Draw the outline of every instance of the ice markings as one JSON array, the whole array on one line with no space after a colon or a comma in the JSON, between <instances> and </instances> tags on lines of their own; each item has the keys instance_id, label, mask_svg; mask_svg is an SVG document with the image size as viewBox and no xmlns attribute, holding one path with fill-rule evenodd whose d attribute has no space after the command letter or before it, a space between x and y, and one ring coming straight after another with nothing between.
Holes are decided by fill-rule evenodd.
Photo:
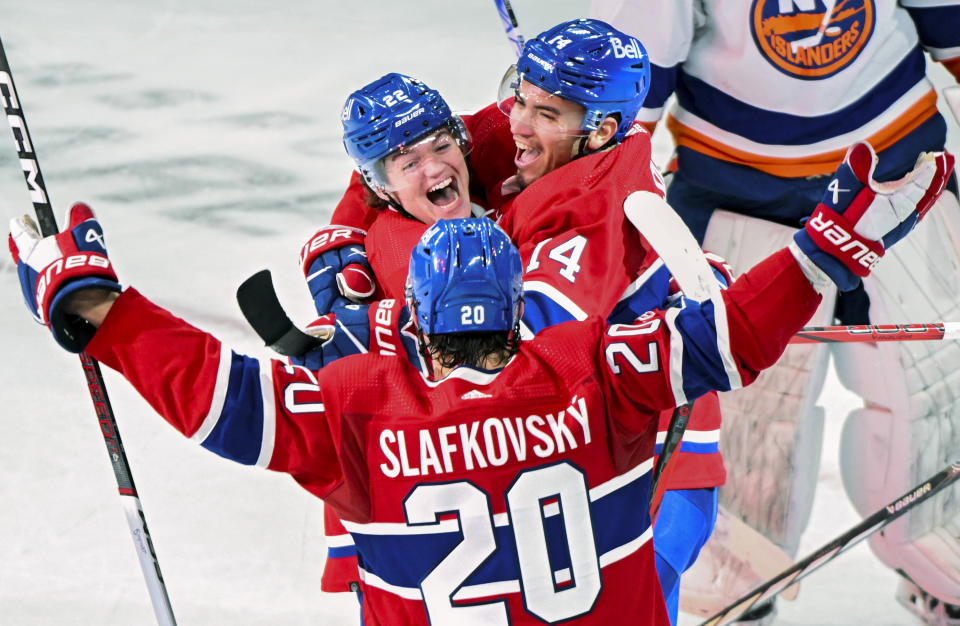
<instances>
[{"instance_id":1,"label":"ice markings","mask_svg":"<svg viewBox=\"0 0 960 626\"><path fill-rule=\"evenodd\" d=\"M29 81L31 85L47 87L57 87L69 85L88 84L94 84L108 82L125 81L134 78L134 74L113 72L104 72L89 64L75 63L73 64L56 64L46 65L42 67L32 75Z\"/></svg>"},{"instance_id":2,"label":"ice markings","mask_svg":"<svg viewBox=\"0 0 960 626\"><path fill-rule=\"evenodd\" d=\"M85 126L81 127L61 127L45 129L43 135L43 151L57 152L68 149L89 147L95 144L104 143L114 145L132 140L138 136L137 134L123 129L106 126Z\"/></svg>"},{"instance_id":3,"label":"ice markings","mask_svg":"<svg viewBox=\"0 0 960 626\"><path fill-rule=\"evenodd\" d=\"M235 115L222 118L215 121L239 128L274 129L280 129L293 128L313 124L312 120L306 117L282 111L263 111L251 113Z\"/></svg>"},{"instance_id":4,"label":"ice markings","mask_svg":"<svg viewBox=\"0 0 960 626\"><path fill-rule=\"evenodd\" d=\"M171 89L151 89L128 93L116 93L99 96L98 100L112 107L123 110L139 110L172 107L188 104L210 102L218 99L214 95L198 91Z\"/></svg>"}]
</instances>

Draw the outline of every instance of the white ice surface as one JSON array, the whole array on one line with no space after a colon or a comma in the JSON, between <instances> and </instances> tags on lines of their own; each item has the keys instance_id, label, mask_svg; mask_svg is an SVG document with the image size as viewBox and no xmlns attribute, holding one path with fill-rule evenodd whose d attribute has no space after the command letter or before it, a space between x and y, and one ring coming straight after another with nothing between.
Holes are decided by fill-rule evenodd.
<instances>
[{"instance_id":1,"label":"white ice surface","mask_svg":"<svg viewBox=\"0 0 960 626\"><path fill-rule=\"evenodd\" d=\"M391 70L414 74L442 91L456 109L471 110L490 102L512 53L490 1L212 1L2 0L0 30L58 220L71 201L86 200L98 211L121 279L243 351L267 354L239 317L233 293L243 278L264 267L273 269L282 299L295 318L306 322L311 308L297 273L296 255L303 238L327 220L351 169L339 140L339 108L350 90ZM0 345L3 351L0 405L0 625L151 624L153 615L77 358L61 351L25 313L13 265L5 254L0 259ZM357 624L355 600L318 591L323 557L322 504L285 477L230 464L188 442L166 425L119 377L106 370L107 386L178 622L182 625ZM779 624L908 624L910 617L893 602L894 577L862 546L809 579L795 604L782 603ZM828 433L817 504L801 553L849 527L857 519L840 486L835 456L839 419L856 402L830 377L826 391ZM9 136L0 154L0 212L6 219L32 210ZM583 12L586 2L515 1L517 13L527 34Z\"/></svg>"}]
</instances>

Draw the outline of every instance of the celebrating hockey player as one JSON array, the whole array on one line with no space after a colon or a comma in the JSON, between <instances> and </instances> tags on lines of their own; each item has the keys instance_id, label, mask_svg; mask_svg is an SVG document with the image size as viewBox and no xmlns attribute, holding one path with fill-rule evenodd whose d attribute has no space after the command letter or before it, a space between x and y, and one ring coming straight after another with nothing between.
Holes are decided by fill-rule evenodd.
<instances>
[{"instance_id":1,"label":"celebrating hockey player","mask_svg":"<svg viewBox=\"0 0 960 626\"><path fill-rule=\"evenodd\" d=\"M729 389L734 383L724 361L735 364L735 379L747 383L776 360L790 338L814 312L826 283L858 280L923 217L941 193L954 159L945 153L923 155L912 173L894 188L877 188L870 177L876 162L868 144L855 145L835 176L841 194L826 194L814 217L789 246L759 263L731 287L700 303L682 298L672 309L648 311L633 324L608 325L597 317L544 330L533 341L517 342L522 297L521 260L506 236L487 219L441 221L424 235L410 260L408 301L423 351L430 356L432 376L426 376L402 356L362 355L342 359L321 371L242 356L131 290L122 290L106 250L102 228L89 206L77 203L68 212L64 233L42 238L29 217L12 219L9 245L29 310L67 350L84 351L125 376L153 407L180 432L227 459L285 472L336 510L356 541L366 585L363 606L365 624L531 624L544 622L667 624L668 620L654 570L648 512L634 503L648 494L657 411L712 389Z\"/></svg>"},{"instance_id":2,"label":"celebrating hockey player","mask_svg":"<svg viewBox=\"0 0 960 626\"><path fill-rule=\"evenodd\" d=\"M501 223L520 250L525 266L526 305L522 325L526 337L559 322L613 313L613 320L631 321L637 313L661 306L670 296L669 275L621 209L626 196L638 189L662 194L663 183L651 158L650 136L632 124L649 87L649 68L641 43L596 20L575 20L555 26L527 43L517 64L506 73L497 105L509 116L509 129L514 139L505 153L500 132L488 106L466 121L485 132L473 136L470 172L479 172L488 206L504 215ZM435 92L423 90L422 83L398 83L387 76L351 94L343 111L344 142L369 190L365 197L391 200L388 210L377 211L372 220L356 209L360 186L350 188L333 216L359 228L371 223L364 243L381 292L396 299L405 269L405 257L430 220L431 211L408 211L388 194L399 182L386 179L387 163L404 157L417 135L448 123L449 111L435 104L443 99ZM720 415L715 393L698 400L690 420L688 442L681 444L662 486L669 487L655 525L657 564L672 616L676 614L678 574L689 566L712 529L716 508L716 488L725 478L717 443ZM358 289L346 288L341 276L356 276L362 233L331 225L313 235L301 254L302 268L321 319L313 327L330 328L332 310L340 331L323 349L299 362L316 368L371 341L363 313L344 306L341 294L355 300ZM334 536L324 579L326 590L343 590L348 584L333 580L350 572L350 539L343 533ZM515 169L497 185L488 185L499 158ZM443 180L443 170L417 184L425 191ZM731 279L718 261L718 277L726 283ZM671 414L663 414L660 428L665 434ZM328 533L338 525L327 516ZM370 307L370 315L384 314L379 307ZM401 338L406 335L398 328L390 334Z\"/></svg>"},{"instance_id":3,"label":"celebrating hockey player","mask_svg":"<svg viewBox=\"0 0 960 626\"><path fill-rule=\"evenodd\" d=\"M336 227L320 229L301 250L301 266L319 314L328 314L341 294L354 301L363 301L377 285L381 289L378 295L402 299L410 251L428 226L438 219L488 214L485 187L512 173L506 155L512 146L507 123L492 105L472 115L455 116L441 94L421 81L402 74L390 73L349 94L342 113L344 147L358 168L330 221ZM348 234L333 235L341 225L356 229ZM376 274L376 284L368 272Z\"/></svg>"},{"instance_id":4,"label":"celebrating hockey player","mask_svg":"<svg viewBox=\"0 0 960 626\"><path fill-rule=\"evenodd\" d=\"M894 180L908 172L918 151L943 149L947 129L926 71L924 51L960 78L960 5L955 0L745 1L681 0L657 3L616 0L593 0L593 14L644 40L653 64L652 88L639 117L652 128L672 93L677 99L665 121L676 143L676 166L666 197L706 248L725 256L735 269L748 267L790 238L820 198L849 143L865 139L878 149L877 179ZM943 343L899 344L836 346L833 351L840 380L865 399L847 418L841 438L841 473L846 490L857 511L867 514L954 458L960 442L960 383L955 346ZM745 392L724 398L723 437L729 484L720 492L724 504L794 555L810 514L822 440L823 410L815 405L827 365L826 346L791 346L778 366ZM909 322L956 318L960 310L960 215L955 178L941 200L942 208L868 280L839 286L842 292L836 311L829 295L813 323L831 323L835 313L846 324ZM871 537L870 545L880 560L903 575L897 599L930 623L960 623L960 560L951 556L960 553L960 497L951 497L909 514L907 520ZM714 572L735 570L729 553L710 550ZM730 588L727 602L747 589ZM703 581L702 589L716 585L713 579Z\"/></svg>"},{"instance_id":5,"label":"celebrating hockey player","mask_svg":"<svg viewBox=\"0 0 960 626\"><path fill-rule=\"evenodd\" d=\"M611 319L622 322L644 309L663 306L664 293L649 247L619 209L629 194L638 189L662 194L663 182L651 155L650 135L633 124L651 83L646 53L641 42L597 20L574 20L556 26L526 43L516 65L507 72L501 84L499 106L509 116L516 149L516 175L506 180L491 199L504 215L500 223L518 245L528 269L525 278L527 303L536 305L536 315L525 315L535 330L557 322L613 311ZM716 394L709 394L696 402L683 440L661 485L667 486L653 530L656 564L672 621L676 622L679 575L692 564L714 528L718 487L726 477L718 445L720 414ZM662 415L659 429L663 438L669 426L670 413Z\"/></svg>"},{"instance_id":6,"label":"celebrating hockey player","mask_svg":"<svg viewBox=\"0 0 960 626\"><path fill-rule=\"evenodd\" d=\"M343 355L361 352L370 341L369 314L383 316L386 310L377 306L360 308L350 304L374 297L402 304L411 251L428 227L439 218L484 215L482 185L476 181L497 180L509 174L512 167L507 158L486 158L493 150L505 155L512 146L506 121L493 105L470 116L455 116L441 94L418 79L392 72L362 87L348 96L341 115L344 147L357 166L347 190L334 212L332 225L319 229L303 246L300 258L301 268L320 318L309 327L314 331L335 327L340 330L323 348L294 361L317 369ZM355 545L329 506L324 510L324 529L327 536L328 554L322 580L323 591L336 592L360 589ZM417 359L416 340L400 341L392 328L389 349L406 350ZM479 157L480 168L470 167L468 156L474 148L473 136L481 141L473 156ZM375 335L375 341L386 341L383 335Z\"/></svg>"}]
</instances>

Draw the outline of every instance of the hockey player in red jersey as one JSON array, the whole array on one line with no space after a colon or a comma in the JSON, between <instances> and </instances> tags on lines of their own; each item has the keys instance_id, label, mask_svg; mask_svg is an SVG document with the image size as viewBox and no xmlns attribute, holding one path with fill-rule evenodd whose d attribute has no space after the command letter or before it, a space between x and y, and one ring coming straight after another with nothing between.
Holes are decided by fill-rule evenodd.
<instances>
[{"instance_id":1,"label":"hockey player in red jersey","mask_svg":"<svg viewBox=\"0 0 960 626\"><path fill-rule=\"evenodd\" d=\"M633 122L650 86L649 62L641 42L598 20L575 20L558 25L526 43L516 65L508 71L501 84L499 107L509 116L514 140L516 173L490 195L502 214L501 224L518 245L527 269L524 279L529 312L523 319L536 330L559 322L612 311L612 321L630 317L628 298L641 298L646 307L660 306L654 256L642 236L618 209L631 192L642 190L663 195L664 185L657 166L652 160L650 134ZM695 561L700 548L712 532L716 511L717 488L726 477L719 449L720 412L716 393L698 399L664 482L667 487L653 531L657 568L672 619L676 620L679 575ZM669 411L661 416L658 443L665 438L670 419Z\"/></svg>"},{"instance_id":2,"label":"hockey player in red jersey","mask_svg":"<svg viewBox=\"0 0 960 626\"><path fill-rule=\"evenodd\" d=\"M649 67L641 44L599 21L577 20L557 25L526 44L517 65L505 77L498 105L507 115L512 137L509 154L502 149L502 132L487 132L472 141L471 172L481 171L488 205L503 212L501 224L519 247L524 261L526 305L521 327L527 337L557 323L597 314L628 322L639 312L664 305L670 275L620 208L628 194L639 189L662 194L663 185L656 165L651 161L649 135L632 123L649 87ZM343 110L344 143L372 195L389 205L371 220L360 212L348 212L360 195L359 188L349 188L333 217L370 225L366 239L339 226L324 227L307 242L301 255L302 268L323 325L329 327L332 310L341 329L349 328L353 336L338 335L321 353L325 362L370 341L370 335L356 325L367 317L344 306L340 295L354 295L339 279L351 270L343 269L363 242L382 294L396 298L401 288L407 253L435 213L424 193L410 211L394 190L403 186L396 175L388 180L387 166L418 141L412 124L427 131L444 126L451 115L437 92L409 91L410 81L399 84L389 75L351 94ZM677 579L712 532L717 487L725 478L718 443L720 415L716 395L711 393L696 402L687 433L676 454L666 484L669 489L655 527L664 537L655 543L663 585L675 614ZM324 580L326 590L343 590L348 585L333 578L351 572L349 539L327 514L328 535L335 528ZM497 159L513 161L511 175L494 186L488 184ZM319 368L323 362L315 355L296 362ZM671 413L661 416L660 438L665 436ZM425 190L443 178L440 173L416 188ZM548 73L535 64L538 59L556 69ZM490 107L470 119L488 120ZM732 280L718 270L720 281ZM483 122L486 128L496 128L495 122Z\"/></svg>"},{"instance_id":3,"label":"hockey player in red jersey","mask_svg":"<svg viewBox=\"0 0 960 626\"><path fill-rule=\"evenodd\" d=\"M936 200L954 163L950 154L926 154L898 188L877 189L870 176L875 164L871 148L862 144L854 147L835 176L843 194L825 196L811 224L829 223L830 236L809 225L790 246L761 262L725 291L699 302L681 298L671 309L647 311L632 324L609 325L597 317L547 329L530 341L517 341L522 303L521 259L507 237L488 220L441 221L426 233L411 257L408 301L422 350L430 359L432 375L425 375L401 355L363 355L342 359L321 371L242 356L128 288L123 292L106 251L102 228L87 205L76 204L69 210L63 234L42 238L29 218L12 219L9 243L28 308L67 350L84 351L124 375L155 409L180 432L227 459L285 472L336 510L356 541L366 587L363 602L365 624L531 624L544 622L667 624L668 619L654 570L649 513L634 502L648 497L657 411L734 382L721 361L733 358L737 380L747 384L777 359L789 339L815 311L826 283L866 276L886 249L908 233Z\"/></svg>"},{"instance_id":4,"label":"hockey player in red jersey","mask_svg":"<svg viewBox=\"0 0 960 626\"><path fill-rule=\"evenodd\" d=\"M507 123L492 105L472 115L455 116L441 94L421 81L402 74L390 73L351 93L342 110L344 148L358 166L345 193L333 213L330 228L322 228L310 238L301 251L301 266L319 315L329 313L340 294L358 302L370 295L371 279L362 275L365 268L375 273L378 296L402 299L409 253L428 226L440 218L488 215L485 189L509 174L511 167L507 155L512 144ZM331 237L338 227L354 228L350 235Z\"/></svg>"},{"instance_id":5,"label":"hockey player in red jersey","mask_svg":"<svg viewBox=\"0 0 960 626\"><path fill-rule=\"evenodd\" d=\"M724 256L736 270L748 267L790 238L816 204L849 143L868 140L878 151L877 179L893 181L909 171L919 151L944 149L947 125L937 106L934 76L960 79L960 4L954 0L871 0L788 2L773 0L680 0L656 3L627 0L593 0L592 14L643 40L652 61L653 87L638 117L651 128L662 117L676 144L676 166L666 196L704 246ZM855 508L864 516L953 459L960 442L960 358L952 344L792 346L779 364L747 392L724 397L723 436L729 483L720 493L723 505L794 555L812 509L825 411L816 405L831 352L841 381L865 400L847 416L841 436L840 468L844 486ZM942 210L861 285L842 286L836 307L829 293L813 324L846 323L911 323L927 319L954 319L960 312L960 212L955 178L941 200ZM903 575L897 599L930 623L960 624L960 560L951 556L960 553L960 490L954 496L909 514L904 522L871 538L870 546L882 562ZM738 554L719 545L710 546L711 572L734 570ZM706 579L687 594L715 595L716 586ZM748 578L740 588L728 586L726 601L732 601L753 584ZM757 457L757 448L779 451Z\"/></svg>"},{"instance_id":6,"label":"hockey player in red jersey","mask_svg":"<svg viewBox=\"0 0 960 626\"><path fill-rule=\"evenodd\" d=\"M293 362L317 368L343 355L361 352L370 338L369 323L385 310L377 306L359 308L351 304L373 297L402 302L411 251L426 229L439 218L486 214L486 209L473 201L483 202L483 180L494 181L506 175L512 167L507 158L489 157L494 150L506 155L500 144L512 145L506 120L493 106L476 114L461 117L453 114L441 94L415 78L392 72L354 91L346 100L341 117L344 147L357 166L349 187L334 212L332 224L316 231L301 249L300 267L320 318L311 325L311 329L337 327L341 331L320 351ZM322 582L324 592L359 590L355 545L329 506L324 511L328 551ZM403 344L415 356L417 344L411 339ZM479 161L482 166L468 168Z\"/></svg>"}]
</instances>

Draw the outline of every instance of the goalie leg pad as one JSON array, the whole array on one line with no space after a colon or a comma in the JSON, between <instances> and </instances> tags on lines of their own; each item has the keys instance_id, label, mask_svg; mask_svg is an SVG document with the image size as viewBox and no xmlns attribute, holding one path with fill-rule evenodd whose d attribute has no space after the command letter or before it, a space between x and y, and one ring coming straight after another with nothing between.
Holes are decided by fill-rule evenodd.
<instances>
[{"instance_id":1,"label":"goalie leg pad","mask_svg":"<svg viewBox=\"0 0 960 626\"><path fill-rule=\"evenodd\" d=\"M791 345L777 364L762 373L750 387L720 395L722 421L720 444L727 471L727 481L720 491L720 505L725 517L757 536L751 541L735 540L745 534L726 532L720 522L692 569L682 578L681 608L706 617L789 565L809 519L819 467L823 427L823 409L815 405L824 380L829 352L824 344ZM752 217L719 210L713 213L703 248L724 257L738 275L775 250L785 247L792 239L795 229ZM821 325L831 323L836 290L829 290L811 323Z\"/></svg>"},{"instance_id":2,"label":"goalie leg pad","mask_svg":"<svg viewBox=\"0 0 960 626\"><path fill-rule=\"evenodd\" d=\"M721 504L787 551L794 555L809 518L818 473L823 424L823 411L815 405L824 381L829 353L822 344L791 345L777 364L762 373L750 387L730 393L720 394L723 423L720 442L728 472L727 482L721 489ZM795 229L760 219L724 211L715 211L704 242L704 249L722 255L738 274L791 241ZM830 290L810 324L828 324L832 319L835 292Z\"/></svg>"},{"instance_id":3,"label":"goalie leg pad","mask_svg":"<svg viewBox=\"0 0 960 626\"><path fill-rule=\"evenodd\" d=\"M853 411L845 424L841 444L841 474L849 497L860 514L869 514L960 457L960 344L954 341L835 345L834 350L840 382L864 398L867 408ZM915 322L960 319L960 205L953 194L947 191L914 233L886 255L875 274L863 282L870 299L870 320L876 323ZM944 601L960 604L960 486L955 486L928 503L914 509L870 540L871 548L886 565L903 570L920 587Z\"/></svg>"}]
</instances>

